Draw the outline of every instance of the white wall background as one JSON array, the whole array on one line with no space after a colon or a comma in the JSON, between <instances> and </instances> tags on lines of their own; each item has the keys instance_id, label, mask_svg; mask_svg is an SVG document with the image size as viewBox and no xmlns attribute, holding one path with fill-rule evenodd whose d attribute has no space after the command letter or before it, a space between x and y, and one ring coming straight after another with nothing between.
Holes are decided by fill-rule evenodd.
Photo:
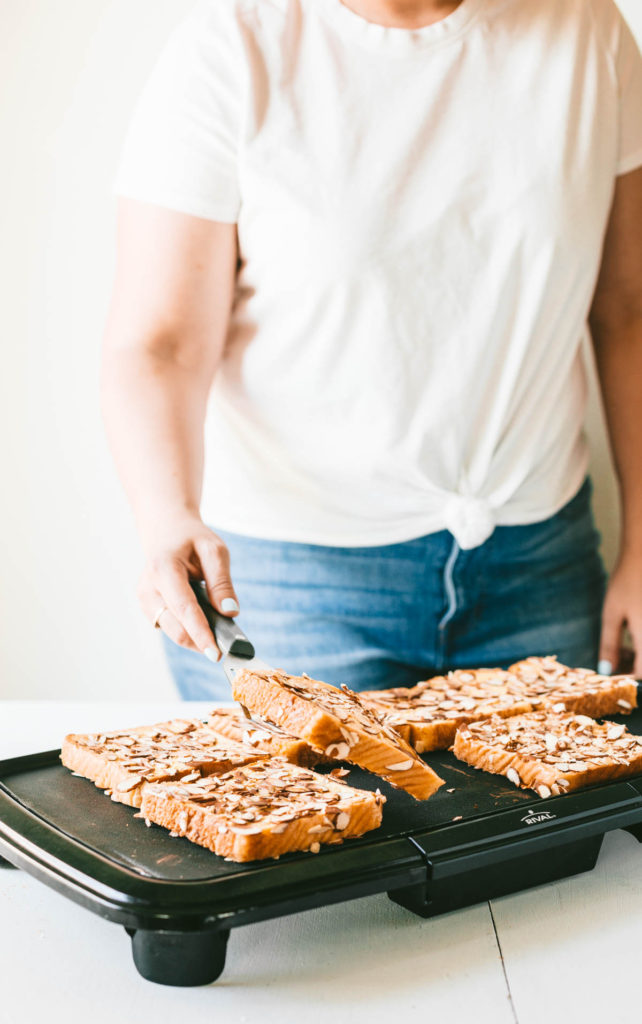
<instances>
[{"instance_id":1,"label":"white wall background","mask_svg":"<svg viewBox=\"0 0 642 1024\"><path fill-rule=\"evenodd\" d=\"M141 557L130 516L106 450L98 408L99 348L112 277L114 250L114 203L109 188L129 110L165 36L191 5L189 0L7 0L0 7L0 192L3 208L0 233L2 372L0 379L0 421L3 483L0 505L0 624L0 698L164 699L174 692L154 632L139 611L134 590ZM594 394L589 415L598 520L604 534L605 556L612 561L617 541L615 491L598 402ZM642 0L621 0L621 7L642 40Z\"/></svg>"}]
</instances>

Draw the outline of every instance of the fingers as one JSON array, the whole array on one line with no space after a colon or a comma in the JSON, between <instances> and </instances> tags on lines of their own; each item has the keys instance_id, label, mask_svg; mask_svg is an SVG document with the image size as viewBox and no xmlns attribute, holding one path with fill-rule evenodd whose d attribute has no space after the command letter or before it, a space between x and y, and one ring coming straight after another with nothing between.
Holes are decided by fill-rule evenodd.
<instances>
[{"instance_id":1,"label":"fingers","mask_svg":"<svg viewBox=\"0 0 642 1024\"><path fill-rule=\"evenodd\" d=\"M228 548L221 539L213 535L209 537L200 538L195 541L195 549L199 558L210 601L215 608L224 615L233 616L239 612L238 601L232 583L230 575L230 558Z\"/></svg>"},{"instance_id":2,"label":"fingers","mask_svg":"<svg viewBox=\"0 0 642 1024\"><path fill-rule=\"evenodd\" d=\"M150 623L157 623L166 635L176 643L189 649L202 652L212 661L219 661L220 653L206 619L189 585L187 567L170 558L160 560L144 572L138 587L138 596L143 611Z\"/></svg>"},{"instance_id":3,"label":"fingers","mask_svg":"<svg viewBox=\"0 0 642 1024\"><path fill-rule=\"evenodd\" d=\"M633 665L630 673L638 679L642 679L642 621L634 623L629 623L629 628L632 640L632 644L634 653Z\"/></svg>"},{"instance_id":4,"label":"fingers","mask_svg":"<svg viewBox=\"0 0 642 1024\"><path fill-rule=\"evenodd\" d=\"M176 538L174 543L149 561L143 573L139 587L139 598L147 618L153 623L158 617L160 610L165 608L158 624L169 637L180 645L203 652L211 661L218 661L221 655L214 636L189 582L190 577L195 576L204 578L209 598L213 606L222 614L230 616L238 613L239 607L230 576L230 561L228 549L222 540L201 524L192 534Z\"/></svg>"},{"instance_id":5,"label":"fingers","mask_svg":"<svg viewBox=\"0 0 642 1024\"><path fill-rule=\"evenodd\" d=\"M156 588L149 582L147 578L143 577L140 582L138 590L138 596L143 612L151 624L158 625L168 637L181 646L197 651L198 649L185 629L170 611L166 601Z\"/></svg>"},{"instance_id":6,"label":"fingers","mask_svg":"<svg viewBox=\"0 0 642 1024\"><path fill-rule=\"evenodd\" d=\"M196 647L212 660L217 660L220 656L213 634L188 581L187 567L176 559L170 558L164 560L157 567L157 588L161 594L171 614ZM164 628L165 615L159 624Z\"/></svg>"},{"instance_id":7,"label":"fingers","mask_svg":"<svg viewBox=\"0 0 642 1024\"><path fill-rule=\"evenodd\" d=\"M159 628L172 640L177 644L193 651L198 651L197 647L194 643L185 629L167 607L158 620Z\"/></svg>"},{"instance_id":8,"label":"fingers","mask_svg":"<svg viewBox=\"0 0 642 1024\"><path fill-rule=\"evenodd\" d=\"M623 623L623 615L617 606L606 600L602 618L602 626L599 653L598 672L603 675L611 675L617 668L620 658L620 651Z\"/></svg>"}]
</instances>

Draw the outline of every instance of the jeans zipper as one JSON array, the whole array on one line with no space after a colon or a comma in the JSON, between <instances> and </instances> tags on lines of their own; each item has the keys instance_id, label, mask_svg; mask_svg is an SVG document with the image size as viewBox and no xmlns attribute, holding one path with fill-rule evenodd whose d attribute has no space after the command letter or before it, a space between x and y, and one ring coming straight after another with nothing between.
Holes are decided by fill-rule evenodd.
<instances>
[{"instance_id":1,"label":"jeans zipper","mask_svg":"<svg viewBox=\"0 0 642 1024\"><path fill-rule=\"evenodd\" d=\"M454 539L452 548L446 563L444 571L444 587L448 602L447 610L438 625L439 630L443 631L448 623L454 615L457 609L457 601L456 590L453 577L455 563L460 550L457 540Z\"/></svg>"}]
</instances>

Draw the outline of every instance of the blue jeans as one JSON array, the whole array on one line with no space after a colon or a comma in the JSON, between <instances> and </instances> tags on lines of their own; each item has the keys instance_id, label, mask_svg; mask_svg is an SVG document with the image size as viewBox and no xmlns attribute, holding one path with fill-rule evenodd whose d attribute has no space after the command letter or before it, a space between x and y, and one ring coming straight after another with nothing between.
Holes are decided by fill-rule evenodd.
<instances>
[{"instance_id":1,"label":"blue jeans","mask_svg":"<svg viewBox=\"0 0 642 1024\"><path fill-rule=\"evenodd\" d=\"M238 621L264 661L298 675L302 672L336 685L344 682L356 690L409 685L450 668L502 667L529 655L554 653L567 665L596 667L601 614L606 578L591 509L591 484L588 478L574 498L553 517L531 525L497 527L491 537L480 547L462 551L446 529L402 543L373 547L346 548L256 539L219 531L230 549L232 574L241 609ZM201 654L184 649L164 638L169 665L182 698L197 700L229 700L231 692L220 665L213 665Z\"/></svg>"}]
</instances>

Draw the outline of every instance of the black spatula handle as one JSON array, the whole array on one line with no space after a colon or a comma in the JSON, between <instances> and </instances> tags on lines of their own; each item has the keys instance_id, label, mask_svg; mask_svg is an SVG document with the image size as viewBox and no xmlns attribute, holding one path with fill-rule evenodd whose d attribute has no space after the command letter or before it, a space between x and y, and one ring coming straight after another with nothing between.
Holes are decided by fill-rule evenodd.
<instances>
[{"instance_id":1,"label":"black spatula handle","mask_svg":"<svg viewBox=\"0 0 642 1024\"><path fill-rule=\"evenodd\" d=\"M233 619L222 615L213 607L209 600L204 581L190 580L190 584L201 608L205 615L215 637L217 644L223 655L231 654L243 658L252 658L255 654L255 648Z\"/></svg>"}]
</instances>

